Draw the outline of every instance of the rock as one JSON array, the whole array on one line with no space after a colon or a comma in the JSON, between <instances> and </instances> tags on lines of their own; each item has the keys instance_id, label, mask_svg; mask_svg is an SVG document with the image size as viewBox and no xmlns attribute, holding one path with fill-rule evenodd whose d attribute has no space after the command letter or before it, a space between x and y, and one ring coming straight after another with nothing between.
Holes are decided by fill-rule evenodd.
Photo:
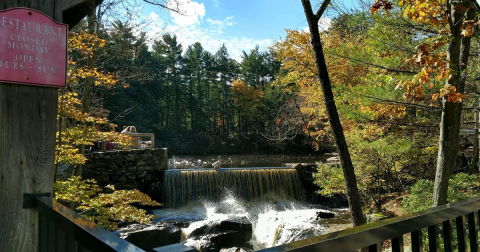
<instances>
[{"instance_id":1,"label":"rock","mask_svg":"<svg viewBox=\"0 0 480 252\"><path fill-rule=\"evenodd\" d=\"M220 230L228 230L241 231L249 233L251 237L252 229L252 224L245 218L247 217L242 217L244 218L233 220L227 220L220 222L221 223L217 226L213 229Z\"/></svg>"},{"instance_id":2,"label":"rock","mask_svg":"<svg viewBox=\"0 0 480 252\"><path fill-rule=\"evenodd\" d=\"M365 216L367 223L378 222L376 221L382 220L388 218L388 215L387 217L379 213L375 213L373 214L366 214Z\"/></svg>"},{"instance_id":3,"label":"rock","mask_svg":"<svg viewBox=\"0 0 480 252\"><path fill-rule=\"evenodd\" d=\"M220 252L250 252L254 250L247 248L232 247L234 248L222 249L221 248Z\"/></svg>"},{"instance_id":4,"label":"rock","mask_svg":"<svg viewBox=\"0 0 480 252\"><path fill-rule=\"evenodd\" d=\"M218 251L223 248L240 247L244 247L249 249L249 250L253 249L253 245L249 244L249 240L244 240L244 236L241 232L233 231L226 231L228 232L223 232L205 235L206 236L198 236L193 239L200 240L208 240L208 242L203 242L196 248L202 252Z\"/></svg>"},{"instance_id":5,"label":"rock","mask_svg":"<svg viewBox=\"0 0 480 252\"><path fill-rule=\"evenodd\" d=\"M197 252L197 250L195 248L187 246L181 243L175 243L177 244L173 244L156 248L155 248L149 252L169 252L173 251L178 252Z\"/></svg>"},{"instance_id":6,"label":"rock","mask_svg":"<svg viewBox=\"0 0 480 252\"><path fill-rule=\"evenodd\" d=\"M332 156L334 157L329 157L326 161L327 164L331 164L340 162L340 160L338 156Z\"/></svg>"},{"instance_id":7,"label":"rock","mask_svg":"<svg viewBox=\"0 0 480 252\"><path fill-rule=\"evenodd\" d=\"M230 220L225 220L218 223L204 223L204 225L199 226L195 228L187 234L184 234L188 237L186 238L196 236L205 235L209 233L218 233L230 231L236 231L244 233L246 237L250 240L252 235L252 225L244 216L242 219Z\"/></svg>"},{"instance_id":8,"label":"rock","mask_svg":"<svg viewBox=\"0 0 480 252\"><path fill-rule=\"evenodd\" d=\"M322 211L318 211L317 213L316 211L316 220L320 219L320 218L324 219L333 218L335 217L335 213L331 212Z\"/></svg>"},{"instance_id":9,"label":"rock","mask_svg":"<svg viewBox=\"0 0 480 252\"><path fill-rule=\"evenodd\" d=\"M185 238L199 241L194 243L196 248L201 251L218 251L222 248L242 247L254 249L249 242L252 237L252 225L245 217L241 219L231 220L225 220L218 223L205 223L196 227L191 227L193 230L187 234L184 234Z\"/></svg>"},{"instance_id":10,"label":"rock","mask_svg":"<svg viewBox=\"0 0 480 252\"><path fill-rule=\"evenodd\" d=\"M144 250L149 250L155 248L172 244L179 243L181 239L181 229L177 227L162 223L146 226L148 225L141 225L135 224L128 227L122 229L118 231L120 237L139 247ZM140 230L131 230L139 227Z\"/></svg>"}]
</instances>

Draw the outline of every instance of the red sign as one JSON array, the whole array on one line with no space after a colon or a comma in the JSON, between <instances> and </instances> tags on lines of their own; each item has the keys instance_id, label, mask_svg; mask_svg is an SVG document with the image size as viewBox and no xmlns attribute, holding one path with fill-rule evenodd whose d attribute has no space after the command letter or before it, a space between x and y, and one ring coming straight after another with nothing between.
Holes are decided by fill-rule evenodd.
<instances>
[{"instance_id":1,"label":"red sign","mask_svg":"<svg viewBox=\"0 0 480 252\"><path fill-rule=\"evenodd\" d=\"M57 22L41 12L32 9L24 8L13 8L0 11L0 82L5 82L19 84L43 86L64 88L66 85L68 25Z\"/></svg>"}]
</instances>

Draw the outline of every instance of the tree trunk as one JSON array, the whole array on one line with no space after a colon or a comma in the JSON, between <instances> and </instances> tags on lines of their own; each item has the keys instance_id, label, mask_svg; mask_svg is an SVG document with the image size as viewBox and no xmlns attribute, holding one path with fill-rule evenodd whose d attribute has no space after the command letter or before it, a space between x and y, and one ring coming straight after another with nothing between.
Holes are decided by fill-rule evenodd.
<instances>
[{"instance_id":1,"label":"tree trunk","mask_svg":"<svg viewBox=\"0 0 480 252\"><path fill-rule=\"evenodd\" d=\"M352 217L353 225L357 226L365 224L365 219L362 211L362 207L358 191L356 177L341 123L338 114L326 65L319 33L318 22L323 12L329 4L330 0L325 0L316 15L314 14L309 0L302 0L303 5L306 18L308 23L311 36L311 42L314 53L317 70L324 97L324 100L330 124L332 128L344 175L347 191L347 196Z\"/></svg>"},{"instance_id":2,"label":"tree trunk","mask_svg":"<svg viewBox=\"0 0 480 252\"><path fill-rule=\"evenodd\" d=\"M87 77L85 80L85 85L82 102L82 112L88 114L90 111L90 100L92 92L93 85L94 79L93 77ZM88 32L91 34L95 33L95 10L94 8L87 18L88 26ZM75 168L73 175L81 177L83 172L83 164L78 164ZM94 65L94 61L93 57L88 57L87 64L90 69L93 69ZM83 154L85 149L85 144L80 144L78 149L80 154ZM73 209L74 204L68 204L68 207Z\"/></svg>"},{"instance_id":3,"label":"tree trunk","mask_svg":"<svg viewBox=\"0 0 480 252\"><path fill-rule=\"evenodd\" d=\"M443 107L440 126L439 146L433 198L434 206L442 205L447 203L447 195L449 179L455 168L459 142L460 123L462 110L462 103L450 102L443 96ZM448 67L454 71L446 83L456 87L456 92L463 93L465 84L465 78L461 76L461 71L465 69L468 64L468 60L470 45L470 37L466 37L462 39L461 32L465 11L461 10L463 6L456 4L448 4L450 13L450 30L453 37L448 45L447 56L449 64ZM474 9L470 9L467 14L467 20L473 19L475 15Z\"/></svg>"}]
</instances>

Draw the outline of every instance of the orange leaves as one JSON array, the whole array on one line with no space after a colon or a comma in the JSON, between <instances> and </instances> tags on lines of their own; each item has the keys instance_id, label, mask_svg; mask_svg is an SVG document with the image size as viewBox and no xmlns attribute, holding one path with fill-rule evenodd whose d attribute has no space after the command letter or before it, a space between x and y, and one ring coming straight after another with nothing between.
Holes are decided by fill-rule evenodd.
<instances>
[{"instance_id":1,"label":"orange leaves","mask_svg":"<svg viewBox=\"0 0 480 252\"><path fill-rule=\"evenodd\" d=\"M243 81L238 79L234 81L233 80L231 89L233 93L233 99L236 105L240 107L243 115L249 115L255 112L255 109L263 97L263 92L259 89L249 86Z\"/></svg>"},{"instance_id":2,"label":"orange leaves","mask_svg":"<svg viewBox=\"0 0 480 252\"><path fill-rule=\"evenodd\" d=\"M389 10L392 9L392 3L387 0L379 0L375 2L371 9L371 13L374 14L378 11L378 10L383 9L385 10L387 14L389 14Z\"/></svg>"},{"instance_id":3,"label":"orange leaves","mask_svg":"<svg viewBox=\"0 0 480 252\"><path fill-rule=\"evenodd\" d=\"M451 85L446 84L441 90L440 88L440 93L434 94L432 97L433 100L435 100L443 96L444 97L446 98L448 102L452 102L456 103L457 102L462 102L465 98L466 100L467 96L456 92L456 87Z\"/></svg>"},{"instance_id":4,"label":"orange leaves","mask_svg":"<svg viewBox=\"0 0 480 252\"><path fill-rule=\"evenodd\" d=\"M479 24L479 21L475 22L475 20L465 20L462 32L462 36L467 37L473 36L474 26Z\"/></svg>"}]
</instances>

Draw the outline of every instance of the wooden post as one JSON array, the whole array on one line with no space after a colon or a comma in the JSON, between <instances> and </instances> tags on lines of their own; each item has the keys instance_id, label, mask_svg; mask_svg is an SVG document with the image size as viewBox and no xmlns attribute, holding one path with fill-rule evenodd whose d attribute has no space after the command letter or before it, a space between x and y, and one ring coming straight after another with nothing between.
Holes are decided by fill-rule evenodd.
<instances>
[{"instance_id":1,"label":"wooden post","mask_svg":"<svg viewBox=\"0 0 480 252\"><path fill-rule=\"evenodd\" d=\"M38 250L38 215L36 209L26 209L22 207L24 193L39 193L52 192L55 170L54 159L55 147L56 116L58 99L56 88L0 83L0 237L0 252L34 252ZM46 14L59 22L67 23L72 27L82 19L85 15L99 4L101 0L8 0L1 0L0 5L0 10L16 7L32 8Z\"/></svg>"}]
</instances>

